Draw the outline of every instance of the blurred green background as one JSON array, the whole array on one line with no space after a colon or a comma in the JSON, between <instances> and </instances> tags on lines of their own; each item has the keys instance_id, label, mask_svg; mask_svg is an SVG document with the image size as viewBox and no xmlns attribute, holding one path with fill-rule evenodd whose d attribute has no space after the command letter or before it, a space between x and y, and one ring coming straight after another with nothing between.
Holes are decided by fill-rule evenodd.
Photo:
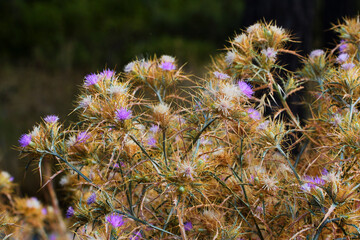
<instances>
[{"instance_id":1,"label":"blurred green background","mask_svg":"<svg viewBox=\"0 0 360 240\"><path fill-rule=\"evenodd\" d=\"M82 84L84 75L101 70L106 67L121 71L124 65L136 58L165 54L176 56L180 64L186 63L186 71L200 76L204 73L213 56L219 53L234 34L259 20L275 20L279 25L291 30L301 43L295 44L293 48L307 54L313 48L333 47L336 39L330 30L331 24L344 16L354 16L360 8L360 1L354 0L337 1L333 0L178 0L77 0L73 1L59 0L0 0L0 168L10 172L21 185L24 192L30 194L40 186L29 180L29 176L24 177L25 160L18 160L18 153L10 148L16 145L20 135L30 130L35 123L48 114L58 114L63 122L74 117L66 115L71 111L78 90L78 86ZM289 59L288 64L295 69L298 65L297 59Z\"/></svg>"}]
</instances>

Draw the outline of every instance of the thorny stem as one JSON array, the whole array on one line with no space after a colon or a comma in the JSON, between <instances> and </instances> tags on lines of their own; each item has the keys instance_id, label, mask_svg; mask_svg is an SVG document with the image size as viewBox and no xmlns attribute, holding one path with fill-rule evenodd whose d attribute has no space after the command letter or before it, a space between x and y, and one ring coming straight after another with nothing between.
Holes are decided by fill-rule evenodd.
<instances>
[{"instance_id":1,"label":"thorny stem","mask_svg":"<svg viewBox=\"0 0 360 240\"><path fill-rule=\"evenodd\" d=\"M305 136L309 138L312 142L316 144L317 142L310 136L308 134L301 126L298 120L295 116L287 103L286 99L285 99L281 93L280 89L278 85L273 78L272 74L269 71L267 74L270 79L270 81L274 87L276 91L276 92L280 98L282 104L288 114L293 122L294 122L297 128L302 131Z\"/></svg>"},{"instance_id":2,"label":"thorny stem","mask_svg":"<svg viewBox=\"0 0 360 240\"><path fill-rule=\"evenodd\" d=\"M196 136L193 140L193 141L186 150L185 153L185 154L189 152L198 140L204 131L216 120L217 120L217 117L214 118L209 121L209 122L204 125L204 126Z\"/></svg>"},{"instance_id":3,"label":"thorny stem","mask_svg":"<svg viewBox=\"0 0 360 240\"><path fill-rule=\"evenodd\" d=\"M52 155L56 157L66 164L67 165L73 170L78 173L81 177L85 179L87 182L92 183L92 181L87 177L79 170L70 163L65 159L58 154L57 152L41 151L42 152Z\"/></svg>"},{"instance_id":4,"label":"thorny stem","mask_svg":"<svg viewBox=\"0 0 360 240\"><path fill-rule=\"evenodd\" d=\"M157 173L160 174L160 169L159 171L160 165L159 167L158 163L155 162L147 152L143 146L131 135L130 134L130 138L137 144L135 145L138 145L141 150L145 155L145 156L149 158L149 159L153 165Z\"/></svg>"},{"instance_id":5,"label":"thorny stem","mask_svg":"<svg viewBox=\"0 0 360 240\"><path fill-rule=\"evenodd\" d=\"M163 128L162 133L163 131L163 139L162 143L163 147L163 151L165 164L167 169L169 170L167 158L166 149L166 128Z\"/></svg>"},{"instance_id":6,"label":"thorny stem","mask_svg":"<svg viewBox=\"0 0 360 240\"><path fill-rule=\"evenodd\" d=\"M328 219L323 222L317 230L313 239L311 240L317 240L319 237L321 233L323 228L329 223L332 222L339 221L342 219L340 218L335 218L333 219L328 220L330 219Z\"/></svg>"},{"instance_id":7,"label":"thorny stem","mask_svg":"<svg viewBox=\"0 0 360 240\"><path fill-rule=\"evenodd\" d=\"M281 148L280 146L277 146L277 150L285 157L290 167L298 181L301 186L302 184L302 182L299 176L296 171L296 170L290 161L290 159L288 157Z\"/></svg>"},{"instance_id":8,"label":"thorny stem","mask_svg":"<svg viewBox=\"0 0 360 240\"><path fill-rule=\"evenodd\" d=\"M53 183L51 180L47 185L47 187L51 201L53 207L56 214L54 215L56 215L60 230L60 232L62 239L68 239L66 235L67 229L66 231L66 226L61 216L61 212L56 194L55 190L54 189ZM50 178L51 174L51 165L49 161L45 161L44 166L45 171L44 172L45 181L47 182Z\"/></svg>"}]
</instances>

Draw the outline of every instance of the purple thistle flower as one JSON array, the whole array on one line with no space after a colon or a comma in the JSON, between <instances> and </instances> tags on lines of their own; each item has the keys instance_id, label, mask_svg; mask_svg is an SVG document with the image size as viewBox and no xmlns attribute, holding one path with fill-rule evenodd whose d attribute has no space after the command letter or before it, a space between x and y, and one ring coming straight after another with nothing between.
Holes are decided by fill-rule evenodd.
<instances>
[{"instance_id":1,"label":"purple thistle flower","mask_svg":"<svg viewBox=\"0 0 360 240\"><path fill-rule=\"evenodd\" d=\"M160 66L160 68L166 71L176 70L174 69L176 69L175 65L171 62L165 62L167 61L163 62L162 62Z\"/></svg>"},{"instance_id":2,"label":"purple thistle flower","mask_svg":"<svg viewBox=\"0 0 360 240\"><path fill-rule=\"evenodd\" d=\"M266 58L267 58L271 60L275 60L276 59L277 51L272 48L268 47L267 49L264 49L260 52L266 56Z\"/></svg>"},{"instance_id":3,"label":"purple thistle flower","mask_svg":"<svg viewBox=\"0 0 360 240\"><path fill-rule=\"evenodd\" d=\"M91 73L93 74L86 75L85 78L85 86L88 87L95 84L99 81L99 78L97 74Z\"/></svg>"},{"instance_id":4,"label":"purple thistle flower","mask_svg":"<svg viewBox=\"0 0 360 240\"><path fill-rule=\"evenodd\" d=\"M350 56L346 53L342 53L337 57L336 61L341 64L347 61L349 57Z\"/></svg>"},{"instance_id":5,"label":"purple thistle flower","mask_svg":"<svg viewBox=\"0 0 360 240\"><path fill-rule=\"evenodd\" d=\"M153 133L155 133L159 131L159 125L152 125L149 130Z\"/></svg>"},{"instance_id":6,"label":"purple thistle flower","mask_svg":"<svg viewBox=\"0 0 360 240\"><path fill-rule=\"evenodd\" d=\"M49 115L44 118L45 122L50 123L56 123L59 119L59 117L55 115Z\"/></svg>"},{"instance_id":7,"label":"purple thistle flower","mask_svg":"<svg viewBox=\"0 0 360 240\"><path fill-rule=\"evenodd\" d=\"M322 186L327 182L321 178L317 176L315 178L310 176L304 176L304 180L308 182L302 185L302 190L306 190L307 191L313 188L317 188L318 186Z\"/></svg>"},{"instance_id":8,"label":"purple thistle flower","mask_svg":"<svg viewBox=\"0 0 360 240\"><path fill-rule=\"evenodd\" d=\"M19 142L20 146L23 147L27 147L31 142L32 138L30 134L24 134L20 137Z\"/></svg>"},{"instance_id":9,"label":"purple thistle flower","mask_svg":"<svg viewBox=\"0 0 360 240\"><path fill-rule=\"evenodd\" d=\"M343 53L345 52L348 45L345 40L341 40L340 43L339 50L342 54Z\"/></svg>"},{"instance_id":10,"label":"purple thistle flower","mask_svg":"<svg viewBox=\"0 0 360 240\"><path fill-rule=\"evenodd\" d=\"M87 200L87 204L89 205L93 204L96 200L96 193L92 193Z\"/></svg>"},{"instance_id":11,"label":"purple thistle flower","mask_svg":"<svg viewBox=\"0 0 360 240\"><path fill-rule=\"evenodd\" d=\"M321 172L322 175L325 176L329 174L328 170L325 168L323 168L323 170Z\"/></svg>"},{"instance_id":12,"label":"purple thistle flower","mask_svg":"<svg viewBox=\"0 0 360 240\"><path fill-rule=\"evenodd\" d=\"M252 118L254 120L260 120L261 118L260 112L252 108L251 108L247 110L248 113L250 118Z\"/></svg>"},{"instance_id":13,"label":"purple thistle flower","mask_svg":"<svg viewBox=\"0 0 360 240\"><path fill-rule=\"evenodd\" d=\"M148 145L152 147L156 146L157 142L157 141L154 137L150 137L147 142Z\"/></svg>"},{"instance_id":14,"label":"purple thistle flower","mask_svg":"<svg viewBox=\"0 0 360 240\"><path fill-rule=\"evenodd\" d=\"M251 98L252 94L254 93L252 89L251 85L243 81L238 81L238 85L242 94L243 95L244 95L249 98Z\"/></svg>"},{"instance_id":15,"label":"purple thistle flower","mask_svg":"<svg viewBox=\"0 0 360 240\"><path fill-rule=\"evenodd\" d=\"M100 77L103 77L107 79L111 79L115 74L115 71L108 69L104 69L103 72L100 73Z\"/></svg>"},{"instance_id":16,"label":"purple thistle flower","mask_svg":"<svg viewBox=\"0 0 360 240\"><path fill-rule=\"evenodd\" d=\"M56 240L57 239L57 235L54 233L53 233L49 235L49 240Z\"/></svg>"},{"instance_id":17,"label":"purple thistle flower","mask_svg":"<svg viewBox=\"0 0 360 240\"><path fill-rule=\"evenodd\" d=\"M323 55L324 53L324 51L320 49L315 49L317 50L313 50L310 54L309 57L313 59L317 57L319 57Z\"/></svg>"},{"instance_id":18,"label":"purple thistle flower","mask_svg":"<svg viewBox=\"0 0 360 240\"><path fill-rule=\"evenodd\" d=\"M142 238L142 236L141 231L136 231L138 232L133 233L133 236L129 239L134 240L138 240Z\"/></svg>"},{"instance_id":19,"label":"purple thistle flower","mask_svg":"<svg viewBox=\"0 0 360 240\"><path fill-rule=\"evenodd\" d=\"M83 143L87 141L87 140L92 136L85 131L83 131L79 133L76 139L76 142L79 143Z\"/></svg>"},{"instance_id":20,"label":"purple thistle flower","mask_svg":"<svg viewBox=\"0 0 360 240\"><path fill-rule=\"evenodd\" d=\"M216 71L212 73L216 76L215 77L221 80L224 80L230 78L230 76L226 74L221 72Z\"/></svg>"},{"instance_id":21,"label":"purple thistle flower","mask_svg":"<svg viewBox=\"0 0 360 240\"><path fill-rule=\"evenodd\" d=\"M115 113L116 117L117 120L119 121L123 121L131 118L132 116L132 111L129 109L123 108L119 108L121 109L117 109Z\"/></svg>"},{"instance_id":22,"label":"purple thistle flower","mask_svg":"<svg viewBox=\"0 0 360 240\"><path fill-rule=\"evenodd\" d=\"M124 225L125 222L122 216L118 214L114 213L113 213L109 215L105 218L107 222L108 222L115 228L119 227L123 225Z\"/></svg>"},{"instance_id":23,"label":"purple thistle flower","mask_svg":"<svg viewBox=\"0 0 360 240\"><path fill-rule=\"evenodd\" d=\"M44 216L47 215L48 212L46 208L44 208L46 207L42 208L41 212Z\"/></svg>"},{"instance_id":24,"label":"purple thistle flower","mask_svg":"<svg viewBox=\"0 0 360 240\"><path fill-rule=\"evenodd\" d=\"M67 210L66 214L66 218L71 218L74 214L75 213L73 208L71 205Z\"/></svg>"},{"instance_id":25,"label":"purple thistle flower","mask_svg":"<svg viewBox=\"0 0 360 240\"><path fill-rule=\"evenodd\" d=\"M189 231L193 229L193 226L191 222L189 221L190 222L186 222L185 221L184 226L185 231Z\"/></svg>"},{"instance_id":26,"label":"purple thistle flower","mask_svg":"<svg viewBox=\"0 0 360 240\"><path fill-rule=\"evenodd\" d=\"M346 69L346 71L351 69L355 67L355 64L353 63L344 63L346 64L342 64L341 66L345 71Z\"/></svg>"}]
</instances>

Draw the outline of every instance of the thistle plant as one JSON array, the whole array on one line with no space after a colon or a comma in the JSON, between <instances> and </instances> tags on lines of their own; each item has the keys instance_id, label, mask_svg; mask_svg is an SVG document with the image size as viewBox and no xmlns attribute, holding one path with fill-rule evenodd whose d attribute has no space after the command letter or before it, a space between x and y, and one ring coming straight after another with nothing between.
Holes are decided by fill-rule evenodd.
<instances>
[{"instance_id":1,"label":"thistle plant","mask_svg":"<svg viewBox=\"0 0 360 240\"><path fill-rule=\"evenodd\" d=\"M230 41L225 53L215 58L208 74L199 81L192 80L192 76L186 74L175 58L167 55L148 59L138 59L126 65L123 72L118 73L108 69L85 76L73 113L79 117L77 122L66 125L56 116L47 116L30 132L21 136L18 149L38 170L43 185L47 186L52 206L47 208L47 214L42 213L42 204L35 198L25 199L11 197L13 184L7 173L0 174L0 186L2 211L0 220L5 229L0 232L9 238L35 232L45 239L52 233L64 240L71 232L75 239L312 239L359 239L360 235L359 152L360 117L358 111L360 96L359 84L360 74L359 36L360 22L359 18L347 19L334 27L341 40L333 50L315 50L304 58L288 48L293 39L287 31L273 24L259 22L249 27ZM304 103L312 115L302 122L289 106L289 96L303 89L305 82L311 84L310 98ZM302 69L292 72L280 63L282 54L294 54L303 62ZM59 181L66 208L61 211L52 181ZM193 87L182 87L182 81L192 81ZM26 234L19 225L28 226Z\"/></svg>"}]
</instances>

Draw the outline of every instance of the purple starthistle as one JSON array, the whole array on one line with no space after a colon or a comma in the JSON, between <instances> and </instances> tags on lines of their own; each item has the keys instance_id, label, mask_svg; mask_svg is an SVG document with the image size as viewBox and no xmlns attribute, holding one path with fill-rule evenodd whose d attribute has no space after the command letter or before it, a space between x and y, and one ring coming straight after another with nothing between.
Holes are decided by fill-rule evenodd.
<instances>
[{"instance_id":1,"label":"purple starthistle","mask_svg":"<svg viewBox=\"0 0 360 240\"><path fill-rule=\"evenodd\" d=\"M176 67L172 62L164 61L166 62L162 62L160 65L160 68L166 71L168 71L175 70L176 68Z\"/></svg>"},{"instance_id":2,"label":"purple starthistle","mask_svg":"<svg viewBox=\"0 0 360 240\"><path fill-rule=\"evenodd\" d=\"M73 208L71 205L67 210L66 214L66 218L71 218L74 214L75 213Z\"/></svg>"},{"instance_id":3,"label":"purple starthistle","mask_svg":"<svg viewBox=\"0 0 360 240\"><path fill-rule=\"evenodd\" d=\"M341 67L345 70L347 71L355 67L355 64L353 63L344 63L346 64L342 64Z\"/></svg>"},{"instance_id":4,"label":"purple starthistle","mask_svg":"<svg viewBox=\"0 0 360 240\"><path fill-rule=\"evenodd\" d=\"M341 40L340 43L339 50L342 54L343 53L345 52L348 45L345 40Z\"/></svg>"},{"instance_id":5,"label":"purple starthistle","mask_svg":"<svg viewBox=\"0 0 360 240\"><path fill-rule=\"evenodd\" d=\"M123 121L131 118L132 116L132 111L129 109L123 108L123 107L119 109L118 108L115 112L116 118L118 121Z\"/></svg>"},{"instance_id":6,"label":"purple starthistle","mask_svg":"<svg viewBox=\"0 0 360 240\"><path fill-rule=\"evenodd\" d=\"M350 56L346 53L342 53L337 57L336 61L341 64L347 61L349 57Z\"/></svg>"},{"instance_id":7,"label":"purple starthistle","mask_svg":"<svg viewBox=\"0 0 360 240\"><path fill-rule=\"evenodd\" d=\"M142 237L141 231L135 231L137 232L133 233L131 238L129 239L134 240L140 240Z\"/></svg>"},{"instance_id":8,"label":"purple starthistle","mask_svg":"<svg viewBox=\"0 0 360 240\"><path fill-rule=\"evenodd\" d=\"M20 146L23 147L27 147L31 142L32 138L30 134L24 134L20 137L19 142Z\"/></svg>"},{"instance_id":9,"label":"purple starthistle","mask_svg":"<svg viewBox=\"0 0 360 240\"><path fill-rule=\"evenodd\" d=\"M248 113L250 118L252 118L254 120L260 120L261 118L260 112L254 109L255 108L251 108L247 110Z\"/></svg>"},{"instance_id":10,"label":"purple starthistle","mask_svg":"<svg viewBox=\"0 0 360 240\"><path fill-rule=\"evenodd\" d=\"M152 125L149 130L153 133L155 133L159 131L159 125Z\"/></svg>"},{"instance_id":11,"label":"purple starthistle","mask_svg":"<svg viewBox=\"0 0 360 240\"><path fill-rule=\"evenodd\" d=\"M152 147L156 146L157 142L157 141L154 137L150 137L147 142L148 145Z\"/></svg>"},{"instance_id":12,"label":"purple starthistle","mask_svg":"<svg viewBox=\"0 0 360 240\"><path fill-rule=\"evenodd\" d=\"M215 77L221 80L224 80L230 78L230 76L226 74L221 72L216 71L212 73L216 76Z\"/></svg>"},{"instance_id":13,"label":"purple starthistle","mask_svg":"<svg viewBox=\"0 0 360 240\"><path fill-rule=\"evenodd\" d=\"M99 76L97 74L93 73L92 74L86 75L85 78L85 86L88 87L95 84L99 81Z\"/></svg>"},{"instance_id":14,"label":"purple starthistle","mask_svg":"<svg viewBox=\"0 0 360 240\"><path fill-rule=\"evenodd\" d=\"M115 228L121 227L125 222L122 216L118 214L114 213L113 213L109 215L104 219L109 223Z\"/></svg>"},{"instance_id":15,"label":"purple starthistle","mask_svg":"<svg viewBox=\"0 0 360 240\"><path fill-rule=\"evenodd\" d=\"M57 122L59 119L59 117L55 115L49 115L44 118L45 122L50 123L52 124Z\"/></svg>"},{"instance_id":16,"label":"purple starthistle","mask_svg":"<svg viewBox=\"0 0 360 240\"><path fill-rule=\"evenodd\" d=\"M327 176L329 173L327 169L326 168L323 168L322 172L321 170L321 174L324 176Z\"/></svg>"},{"instance_id":17,"label":"purple starthistle","mask_svg":"<svg viewBox=\"0 0 360 240\"><path fill-rule=\"evenodd\" d=\"M189 231L193 229L193 226L191 222L189 221L184 223L184 227L185 231Z\"/></svg>"},{"instance_id":18,"label":"purple starthistle","mask_svg":"<svg viewBox=\"0 0 360 240\"><path fill-rule=\"evenodd\" d=\"M260 52L265 55L267 59L274 60L276 59L277 51L274 49L269 47L266 49L264 49Z\"/></svg>"},{"instance_id":19,"label":"purple starthistle","mask_svg":"<svg viewBox=\"0 0 360 240\"><path fill-rule=\"evenodd\" d=\"M90 134L85 131L83 131L79 133L76 139L76 142L79 143L83 143L87 141L91 136Z\"/></svg>"},{"instance_id":20,"label":"purple starthistle","mask_svg":"<svg viewBox=\"0 0 360 240\"><path fill-rule=\"evenodd\" d=\"M96 193L92 193L87 200L87 204L89 205L93 204L96 200Z\"/></svg>"},{"instance_id":21,"label":"purple starthistle","mask_svg":"<svg viewBox=\"0 0 360 240\"><path fill-rule=\"evenodd\" d=\"M254 93L252 89L251 85L243 81L238 81L238 85L243 96L244 94L247 98L251 98L253 93Z\"/></svg>"},{"instance_id":22,"label":"purple starthistle","mask_svg":"<svg viewBox=\"0 0 360 240\"><path fill-rule=\"evenodd\" d=\"M46 208L45 207L41 209L41 212L44 216L47 215L48 212Z\"/></svg>"},{"instance_id":23,"label":"purple starthistle","mask_svg":"<svg viewBox=\"0 0 360 240\"><path fill-rule=\"evenodd\" d=\"M104 69L100 74L100 76L106 78L106 79L110 79L115 75L115 71L108 69Z\"/></svg>"},{"instance_id":24,"label":"purple starthistle","mask_svg":"<svg viewBox=\"0 0 360 240\"><path fill-rule=\"evenodd\" d=\"M307 183L303 184L304 188L303 190L308 190L313 188L317 188L318 186L322 186L327 182L321 178L317 176L315 178L310 176L305 176L304 179L304 181L307 181Z\"/></svg>"},{"instance_id":25,"label":"purple starthistle","mask_svg":"<svg viewBox=\"0 0 360 240\"><path fill-rule=\"evenodd\" d=\"M312 59L322 56L325 52L324 51L320 49L315 49L317 50L313 50L310 54L309 57Z\"/></svg>"}]
</instances>

